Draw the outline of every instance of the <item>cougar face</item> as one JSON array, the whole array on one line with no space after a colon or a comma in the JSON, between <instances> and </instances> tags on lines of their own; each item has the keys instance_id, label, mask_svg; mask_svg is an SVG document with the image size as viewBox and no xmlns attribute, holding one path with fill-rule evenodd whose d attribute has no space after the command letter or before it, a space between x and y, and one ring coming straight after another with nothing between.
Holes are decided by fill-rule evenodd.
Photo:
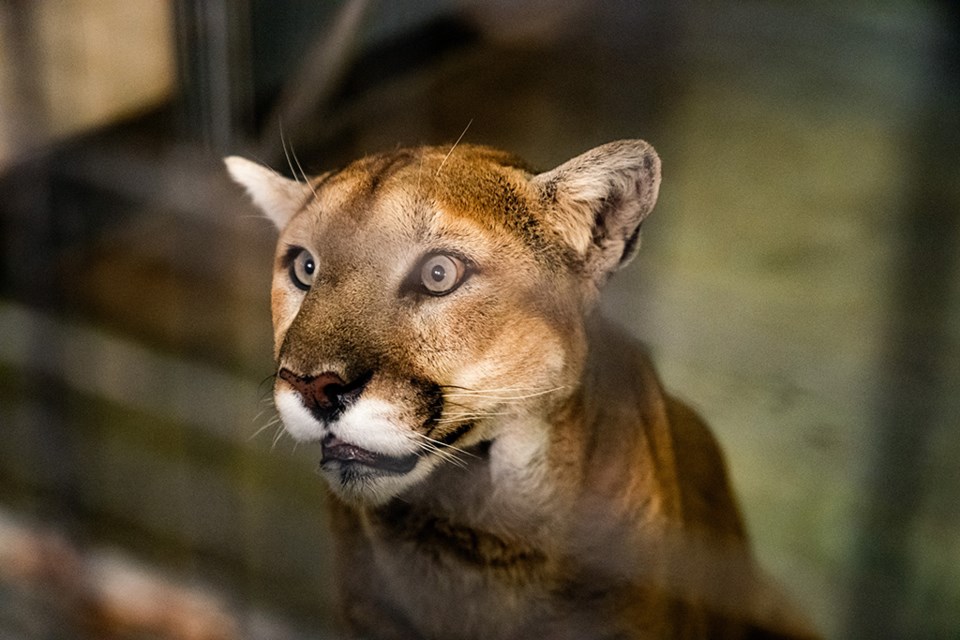
<instances>
[{"instance_id":1,"label":"cougar face","mask_svg":"<svg viewBox=\"0 0 960 640\"><path fill-rule=\"evenodd\" d=\"M574 167L535 176L511 156L482 147L462 146L455 149L423 148L370 157L301 185L238 157L227 160L231 172L282 230L273 266L272 303L277 371L274 399L287 432L298 440L320 443L322 471L335 492L349 501L379 504L402 494L444 464L462 464L473 448L505 437L546 438L534 432L552 410L566 400L577 386L585 352L583 319L609 266L597 266L595 214L563 200L576 188ZM636 241L624 231L615 259L625 263Z\"/></svg>"}]
</instances>

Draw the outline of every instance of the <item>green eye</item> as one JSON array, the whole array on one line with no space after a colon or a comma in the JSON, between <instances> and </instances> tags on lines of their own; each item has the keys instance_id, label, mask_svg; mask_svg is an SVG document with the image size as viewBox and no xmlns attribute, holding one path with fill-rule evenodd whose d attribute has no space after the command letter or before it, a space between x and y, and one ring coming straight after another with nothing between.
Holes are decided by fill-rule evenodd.
<instances>
[{"instance_id":1,"label":"green eye","mask_svg":"<svg viewBox=\"0 0 960 640\"><path fill-rule=\"evenodd\" d=\"M420 271L420 284L427 293L437 296L445 295L456 289L462 282L466 269L462 260L453 256L445 254L435 254L428 257L422 264Z\"/></svg>"},{"instance_id":2,"label":"green eye","mask_svg":"<svg viewBox=\"0 0 960 640\"><path fill-rule=\"evenodd\" d=\"M305 249L301 249L294 258L290 266L290 278L294 285L300 289L305 291L309 290L313 283L316 269L316 265L313 256Z\"/></svg>"}]
</instances>

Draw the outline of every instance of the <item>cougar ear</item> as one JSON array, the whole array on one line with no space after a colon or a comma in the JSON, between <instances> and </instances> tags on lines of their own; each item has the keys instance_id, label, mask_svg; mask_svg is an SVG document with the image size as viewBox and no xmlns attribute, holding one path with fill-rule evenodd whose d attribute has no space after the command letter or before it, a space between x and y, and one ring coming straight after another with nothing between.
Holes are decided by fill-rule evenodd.
<instances>
[{"instance_id":1,"label":"cougar ear","mask_svg":"<svg viewBox=\"0 0 960 640\"><path fill-rule=\"evenodd\" d=\"M641 225L656 203L660 181L660 159L651 145L641 140L622 140L602 145L574 158L552 170L538 175L532 180L541 200L551 212L555 227L561 235L582 258L585 269L598 285L603 283L611 273L626 265L635 255L639 247Z\"/></svg>"},{"instance_id":2,"label":"cougar ear","mask_svg":"<svg viewBox=\"0 0 960 640\"><path fill-rule=\"evenodd\" d=\"M238 156L231 156L223 159L228 171L233 180L245 188L256 206L281 230L296 212L302 208L307 195L311 193L307 187L257 163Z\"/></svg>"}]
</instances>

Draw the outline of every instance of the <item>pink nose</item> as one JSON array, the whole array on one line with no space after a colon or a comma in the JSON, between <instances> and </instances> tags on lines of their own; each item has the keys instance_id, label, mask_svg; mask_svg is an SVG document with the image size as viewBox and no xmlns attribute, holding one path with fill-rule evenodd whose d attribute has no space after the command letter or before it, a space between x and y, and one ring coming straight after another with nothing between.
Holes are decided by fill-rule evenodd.
<instances>
[{"instance_id":1,"label":"pink nose","mask_svg":"<svg viewBox=\"0 0 960 640\"><path fill-rule=\"evenodd\" d=\"M305 406L321 419L330 419L343 410L346 400L358 396L364 383L348 385L339 375L333 372L326 372L313 376L304 376L296 374L283 367L279 372L279 377L293 387L301 397Z\"/></svg>"}]
</instances>

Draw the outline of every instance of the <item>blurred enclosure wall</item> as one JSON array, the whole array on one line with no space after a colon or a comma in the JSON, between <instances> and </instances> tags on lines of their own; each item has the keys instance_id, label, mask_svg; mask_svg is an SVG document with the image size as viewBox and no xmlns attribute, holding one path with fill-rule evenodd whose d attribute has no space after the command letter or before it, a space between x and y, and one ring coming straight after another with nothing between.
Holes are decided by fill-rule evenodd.
<instances>
[{"instance_id":1,"label":"blurred enclosure wall","mask_svg":"<svg viewBox=\"0 0 960 640\"><path fill-rule=\"evenodd\" d=\"M699 2L558 0L546 1L315 2L308 0L5 0L0 8L0 637L324 638L332 614L316 450L294 446L272 423L269 278L274 232L225 178L220 156L240 152L288 173L282 140L310 172L336 167L361 154L408 144L465 141L501 146L547 168L602 142L624 137L648 138L664 157L664 184L639 257L607 290L606 311L649 344L668 386L706 415L726 449L759 557L828 637L958 637L960 627L960 248L957 225L960 198L960 21L955 3L913 0Z\"/></svg>"}]
</instances>

